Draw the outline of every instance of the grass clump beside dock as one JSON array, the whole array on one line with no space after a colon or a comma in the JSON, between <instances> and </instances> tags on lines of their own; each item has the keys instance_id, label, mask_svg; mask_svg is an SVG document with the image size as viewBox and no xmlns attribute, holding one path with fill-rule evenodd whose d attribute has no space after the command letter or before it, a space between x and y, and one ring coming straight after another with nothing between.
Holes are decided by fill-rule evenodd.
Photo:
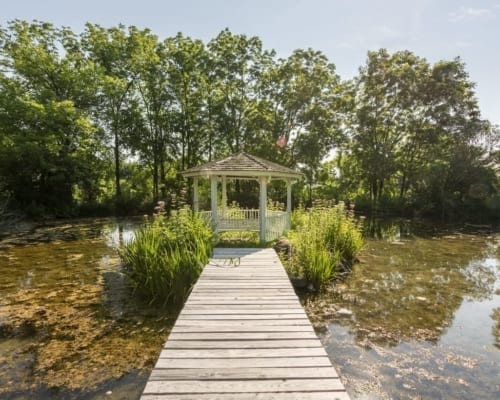
<instances>
[{"instance_id":1,"label":"grass clump beside dock","mask_svg":"<svg viewBox=\"0 0 500 400\"><path fill-rule=\"evenodd\" d=\"M184 301L192 286L200 274L212 253L214 241L211 227L197 214L192 212L188 209L182 209L167 216L160 211L152 220L136 232L135 239L126 245L122 251L121 255L126 265L126 273L135 291L142 295L152 303L178 303Z\"/></svg>"},{"instance_id":2,"label":"grass clump beside dock","mask_svg":"<svg viewBox=\"0 0 500 400\"><path fill-rule=\"evenodd\" d=\"M289 271L292 275L303 277L317 290L323 285L335 277L341 269L349 268L354 262L357 254L361 249L363 245L361 221L355 219L353 209L347 209L342 201L335 205L317 205L307 210L301 209L294 211L292 215L292 230L288 236L293 249L292 255L287 263Z\"/></svg>"}]
</instances>

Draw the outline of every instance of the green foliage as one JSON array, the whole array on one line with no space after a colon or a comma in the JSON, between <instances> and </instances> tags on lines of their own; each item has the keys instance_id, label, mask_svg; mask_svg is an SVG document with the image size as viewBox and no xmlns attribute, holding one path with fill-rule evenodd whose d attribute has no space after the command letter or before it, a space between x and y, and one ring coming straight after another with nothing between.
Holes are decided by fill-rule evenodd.
<instances>
[{"instance_id":1,"label":"green foliage","mask_svg":"<svg viewBox=\"0 0 500 400\"><path fill-rule=\"evenodd\" d=\"M152 303L180 303L185 299L212 253L213 247L213 235L211 229L205 221L188 209L183 209L173 212L171 216L165 217L162 206L152 220L136 232L135 239L126 245L120 254L126 264L126 273L134 289Z\"/></svg>"},{"instance_id":2,"label":"green foliage","mask_svg":"<svg viewBox=\"0 0 500 400\"><path fill-rule=\"evenodd\" d=\"M294 186L295 203L311 205L314 198L345 198L372 210L453 218L469 214L474 218L499 218L499 128L481 118L473 85L460 58L433 64L409 51L369 51L366 63L352 81L342 82L332 62L315 49L296 49L290 56L277 60L274 50L266 50L259 38L223 31L208 43L179 34L162 41L148 29L120 26L107 28L88 23L80 36L65 28L57 28L48 23L15 20L0 28L0 195L9 194L10 205L36 214L67 215L95 210L134 213L185 185L179 171L241 150L302 170L306 179ZM228 185L228 199L250 208L259 203L256 183L241 180ZM268 192L276 199L285 200L285 187L271 183ZM321 164L329 154L335 157L327 164Z\"/></svg>"},{"instance_id":3,"label":"green foliage","mask_svg":"<svg viewBox=\"0 0 500 400\"><path fill-rule=\"evenodd\" d=\"M307 210L302 209L294 211L292 215L292 230L289 234L289 238L292 245L292 256L287 263L289 269L292 274L304 277L317 289L335 277L341 267L347 267L353 264L357 254L363 245L362 234L362 223L355 220L352 209L346 210L344 203L340 202L338 205L329 206L318 205Z\"/></svg>"},{"instance_id":4,"label":"green foliage","mask_svg":"<svg viewBox=\"0 0 500 400\"><path fill-rule=\"evenodd\" d=\"M472 204L477 205L471 214L478 218L488 210L489 198L493 198L498 191L498 177L494 172L494 155L499 143L498 129L481 118L474 90L474 83L470 81L463 62L458 58L451 61L441 61L433 65L408 51L401 51L390 54L384 49L368 53L366 65L361 68L350 89L352 102L348 111L347 126L350 132L350 140L338 153L337 166L340 172L340 185L344 196L349 192L357 197L357 203L369 200L369 208L376 213L392 208L391 212L437 215L443 218L463 217ZM483 187L481 200L474 194L479 186Z\"/></svg>"},{"instance_id":5,"label":"green foliage","mask_svg":"<svg viewBox=\"0 0 500 400\"><path fill-rule=\"evenodd\" d=\"M264 246L260 241L259 232L237 231L229 231L227 232L219 232L217 240L218 238L217 247L227 247L258 248Z\"/></svg>"}]
</instances>

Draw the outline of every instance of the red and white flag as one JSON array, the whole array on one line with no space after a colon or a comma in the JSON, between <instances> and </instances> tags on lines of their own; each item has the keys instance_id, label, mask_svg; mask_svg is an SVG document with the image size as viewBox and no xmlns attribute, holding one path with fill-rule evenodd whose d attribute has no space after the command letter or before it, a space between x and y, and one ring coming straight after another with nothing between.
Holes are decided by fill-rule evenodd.
<instances>
[{"instance_id":1,"label":"red and white flag","mask_svg":"<svg viewBox=\"0 0 500 400\"><path fill-rule=\"evenodd\" d=\"M276 144L278 147L283 148L285 147L287 143L287 139L285 135L282 135L277 139Z\"/></svg>"}]
</instances>

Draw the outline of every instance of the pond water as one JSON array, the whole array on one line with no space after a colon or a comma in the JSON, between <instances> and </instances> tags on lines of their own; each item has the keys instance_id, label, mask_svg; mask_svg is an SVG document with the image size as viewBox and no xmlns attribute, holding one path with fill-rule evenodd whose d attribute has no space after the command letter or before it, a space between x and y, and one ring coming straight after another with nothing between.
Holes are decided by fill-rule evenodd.
<instances>
[{"instance_id":1,"label":"pond water","mask_svg":"<svg viewBox=\"0 0 500 400\"><path fill-rule=\"evenodd\" d=\"M357 264L347 278L319 296L301 296L306 308L331 358L353 399L500 399L500 235L492 233L469 233L458 231L414 234L408 224L389 226L380 239L368 239Z\"/></svg>"},{"instance_id":2,"label":"pond water","mask_svg":"<svg viewBox=\"0 0 500 400\"><path fill-rule=\"evenodd\" d=\"M334 364L344 380L353 399L500 399L500 234L458 231L415 233L407 223L376 230L381 238L368 240L357 264L350 275L319 296L302 295L302 300ZM136 299L126 286L117 249L133 236L133 230L141 221L127 220L97 220L22 229L3 235L0 241L0 399L138 399L178 312L150 307Z\"/></svg>"},{"instance_id":3,"label":"pond water","mask_svg":"<svg viewBox=\"0 0 500 400\"><path fill-rule=\"evenodd\" d=\"M0 399L95 399L108 398L111 391L114 399L133 399L139 397L176 316L177 312L152 308L135 299L126 286L117 249L132 236L138 221L119 221L101 220L33 228L29 226L5 237L0 243Z\"/></svg>"}]
</instances>

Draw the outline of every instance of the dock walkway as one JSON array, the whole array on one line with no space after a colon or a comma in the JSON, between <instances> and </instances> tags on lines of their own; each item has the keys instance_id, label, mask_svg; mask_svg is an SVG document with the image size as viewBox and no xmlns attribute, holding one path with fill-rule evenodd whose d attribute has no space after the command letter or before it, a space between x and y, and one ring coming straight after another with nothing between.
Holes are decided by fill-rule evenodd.
<instances>
[{"instance_id":1,"label":"dock walkway","mask_svg":"<svg viewBox=\"0 0 500 400\"><path fill-rule=\"evenodd\" d=\"M293 289L279 258L273 249L254 249L216 248L213 257L202 273L175 324L145 387L141 400L166 399L234 400L251 399L281 400L349 400L347 393L309 321Z\"/></svg>"}]
</instances>

